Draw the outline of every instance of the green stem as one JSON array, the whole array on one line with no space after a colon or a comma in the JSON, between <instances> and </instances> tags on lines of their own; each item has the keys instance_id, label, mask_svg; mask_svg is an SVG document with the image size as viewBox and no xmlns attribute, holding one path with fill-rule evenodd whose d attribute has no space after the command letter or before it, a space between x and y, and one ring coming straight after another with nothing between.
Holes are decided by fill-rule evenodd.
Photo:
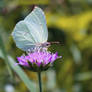
<instances>
[{"instance_id":1,"label":"green stem","mask_svg":"<svg viewBox=\"0 0 92 92\"><path fill-rule=\"evenodd\" d=\"M39 87L40 92L42 92L42 88L41 77L41 72L38 72L38 75Z\"/></svg>"}]
</instances>

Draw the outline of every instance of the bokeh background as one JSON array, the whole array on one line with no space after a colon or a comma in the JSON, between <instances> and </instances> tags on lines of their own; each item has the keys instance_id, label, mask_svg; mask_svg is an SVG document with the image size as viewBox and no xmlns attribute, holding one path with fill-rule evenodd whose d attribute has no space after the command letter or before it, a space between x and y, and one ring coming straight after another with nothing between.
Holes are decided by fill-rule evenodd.
<instances>
[{"instance_id":1,"label":"bokeh background","mask_svg":"<svg viewBox=\"0 0 92 92\"><path fill-rule=\"evenodd\" d=\"M24 52L17 48L11 36L11 32L12 32L15 25L18 21L22 20L31 12L34 5L37 5L43 9L45 13L48 28L49 36L48 41L58 41L62 44L58 45L53 45L48 49L53 52L59 51L58 52L58 54L63 56L63 58L58 60L54 63L54 67L42 73L43 92L92 92L92 0L0 0L0 92L28 92L32 91L31 92L39 92L37 74L33 72L26 70L21 67L14 66L14 63L18 61L16 61L16 57L22 55ZM35 89L37 91L33 91Z\"/></svg>"}]
</instances>

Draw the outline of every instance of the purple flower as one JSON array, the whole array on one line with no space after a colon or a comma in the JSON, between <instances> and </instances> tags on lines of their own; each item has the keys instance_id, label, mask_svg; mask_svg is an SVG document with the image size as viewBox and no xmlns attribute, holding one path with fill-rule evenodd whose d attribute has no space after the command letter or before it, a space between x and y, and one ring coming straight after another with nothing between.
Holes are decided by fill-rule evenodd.
<instances>
[{"instance_id":1,"label":"purple flower","mask_svg":"<svg viewBox=\"0 0 92 92\"><path fill-rule=\"evenodd\" d=\"M52 53L48 51L36 51L29 53L25 56L17 57L18 63L17 64L21 65L31 70L36 71L41 71L46 70L50 67L51 63L52 65L54 61L59 58L62 58L62 56L58 56L58 55L57 51L56 53Z\"/></svg>"}]
</instances>

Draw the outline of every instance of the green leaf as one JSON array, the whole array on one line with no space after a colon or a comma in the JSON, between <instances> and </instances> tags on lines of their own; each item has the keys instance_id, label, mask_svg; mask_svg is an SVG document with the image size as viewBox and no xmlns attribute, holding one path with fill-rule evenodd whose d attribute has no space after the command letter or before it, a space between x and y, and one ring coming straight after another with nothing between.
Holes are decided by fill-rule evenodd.
<instances>
[{"instance_id":1,"label":"green leaf","mask_svg":"<svg viewBox=\"0 0 92 92\"><path fill-rule=\"evenodd\" d=\"M8 58L6 53L4 44L2 38L1 34L0 36L0 43L1 55L4 59L7 67L10 75L13 76L12 71L10 67L10 65L8 61Z\"/></svg>"},{"instance_id":2,"label":"green leaf","mask_svg":"<svg viewBox=\"0 0 92 92\"><path fill-rule=\"evenodd\" d=\"M36 92L35 87L34 89L35 84L31 81L30 80L27 76L23 70L19 65L15 66L14 67L15 62L12 57L8 56L9 62L13 70L18 74L21 79L25 84L31 92Z\"/></svg>"},{"instance_id":3,"label":"green leaf","mask_svg":"<svg viewBox=\"0 0 92 92\"><path fill-rule=\"evenodd\" d=\"M25 84L29 90L31 92L36 92L36 90L34 86L36 85L28 78L28 77L23 70L19 65L15 66L16 61L15 63L15 61L11 56L7 55L4 47L3 41L0 35L0 57L5 60L6 63L9 69L11 69L12 68L17 74Z\"/></svg>"},{"instance_id":4,"label":"green leaf","mask_svg":"<svg viewBox=\"0 0 92 92\"><path fill-rule=\"evenodd\" d=\"M83 81L92 79L92 70L91 72L87 72L81 73L76 74L75 79L75 80L79 81Z\"/></svg>"}]
</instances>

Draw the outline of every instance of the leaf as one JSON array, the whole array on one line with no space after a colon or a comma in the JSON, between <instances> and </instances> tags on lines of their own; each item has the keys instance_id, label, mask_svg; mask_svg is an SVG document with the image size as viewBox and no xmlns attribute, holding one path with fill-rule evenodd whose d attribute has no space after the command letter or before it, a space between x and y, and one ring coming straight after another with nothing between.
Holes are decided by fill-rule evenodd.
<instances>
[{"instance_id":1,"label":"leaf","mask_svg":"<svg viewBox=\"0 0 92 92\"><path fill-rule=\"evenodd\" d=\"M15 62L12 57L8 56L9 62L13 70L18 74L21 79L25 84L31 92L36 92L35 87L34 89L35 84L31 81L30 80L20 66L16 65L18 66L14 66Z\"/></svg>"},{"instance_id":2,"label":"leaf","mask_svg":"<svg viewBox=\"0 0 92 92\"><path fill-rule=\"evenodd\" d=\"M91 72L87 72L81 73L76 74L75 79L75 80L79 81L83 81L92 79L92 70Z\"/></svg>"},{"instance_id":3,"label":"leaf","mask_svg":"<svg viewBox=\"0 0 92 92\"><path fill-rule=\"evenodd\" d=\"M10 66L9 62L6 61L8 61L8 57L7 57L4 45L1 35L0 36L0 46L1 52L1 56L4 57L5 62L8 69L10 75L12 76L13 75L11 69L10 70Z\"/></svg>"},{"instance_id":4,"label":"leaf","mask_svg":"<svg viewBox=\"0 0 92 92\"><path fill-rule=\"evenodd\" d=\"M12 68L18 75L25 84L29 90L31 92L36 92L35 87L33 86L35 86L33 82L31 81L30 80L21 67L17 65L18 66L14 66L16 62L15 63L15 59L14 61L13 58L11 56L7 55L5 50L3 42L1 36L0 37L0 57L4 59L9 68Z\"/></svg>"}]
</instances>

